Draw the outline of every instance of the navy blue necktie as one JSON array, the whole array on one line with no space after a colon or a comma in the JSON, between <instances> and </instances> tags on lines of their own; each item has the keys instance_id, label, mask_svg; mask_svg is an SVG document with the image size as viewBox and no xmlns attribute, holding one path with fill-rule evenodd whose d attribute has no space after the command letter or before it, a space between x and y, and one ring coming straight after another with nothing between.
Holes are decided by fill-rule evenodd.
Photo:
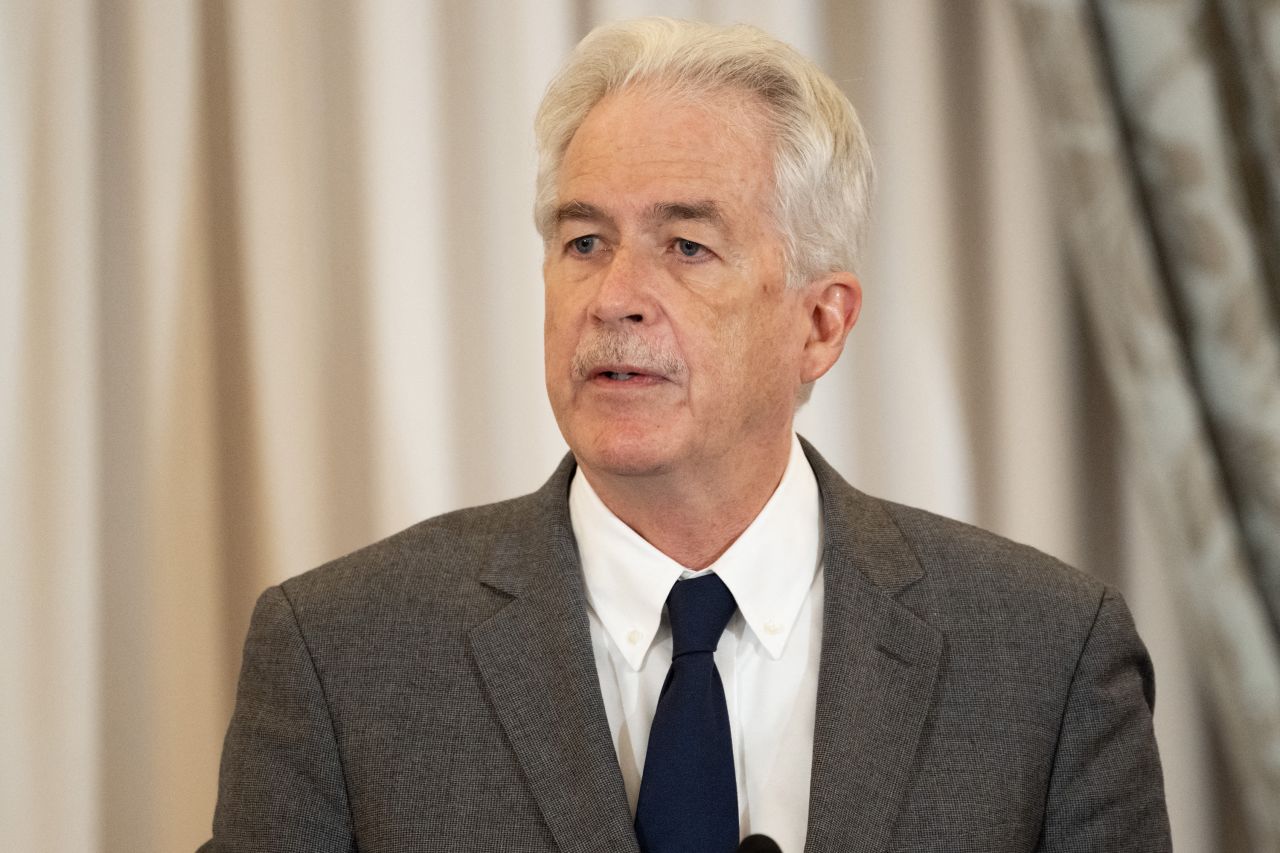
<instances>
[{"instance_id":1,"label":"navy blue necktie","mask_svg":"<svg viewBox=\"0 0 1280 853\"><path fill-rule=\"evenodd\" d=\"M738 848L739 816L731 736L724 689L712 656L722 633L737 607L730 591L715 574L677 582L666 600L673 641L672 663L660 695L649 738L635 820L637 837L643 853L732 853Z\"/></svg>"}]
</instances>

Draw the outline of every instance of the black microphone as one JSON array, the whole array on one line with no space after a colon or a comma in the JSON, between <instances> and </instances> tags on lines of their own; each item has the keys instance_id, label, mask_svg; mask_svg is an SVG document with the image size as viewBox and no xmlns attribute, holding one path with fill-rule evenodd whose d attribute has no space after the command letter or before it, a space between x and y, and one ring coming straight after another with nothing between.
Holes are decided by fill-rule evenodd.
<instances>
[{"instance_id":1,"label":"black microphone","mask_svg":"<svg viewBox=\"0 0 1280 853\"><path fill-rule=\"evenodd\" d=\"M744 838L737 849L737 853L781 853L781 849L775 841L766 835L760 834L753 834Z\"/></svg>"}]
</instances>

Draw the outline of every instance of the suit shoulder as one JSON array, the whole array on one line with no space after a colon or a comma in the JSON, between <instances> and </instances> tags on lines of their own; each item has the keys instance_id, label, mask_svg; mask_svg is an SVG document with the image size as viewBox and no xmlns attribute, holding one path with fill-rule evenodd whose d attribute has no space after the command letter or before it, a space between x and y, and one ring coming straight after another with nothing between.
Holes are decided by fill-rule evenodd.
<instances>
[{"instance_id":1,"label":"suit shoulder","mask_svg":"<svg viewBox=\"0 0 1280 853\"><path fill-rule=\"evenodd\" d=\"M1091 620L1104 598L1110 591L1103 582L1029 545L1022 544L975 526L916 508L885 501L878 502L893 521L919 561L940 609L969 617L1016 613L1025 615Z\"/></svg>"},{"instance_id":2,"label":"suit shoulder","mask_svg":"<svg viewBox=\"0 0 1280 853\"><path fill-rule=\"evenodd\" d=\"M536 494L453 511L426 520L285 581L281 586L295 607L314 602L334 602L402 595L411 590L421 593L446 590L455 593L474 584L475 575L486 566L493 551L516 530L532 522L537 514Z\"/></svg>"}]
</instances>

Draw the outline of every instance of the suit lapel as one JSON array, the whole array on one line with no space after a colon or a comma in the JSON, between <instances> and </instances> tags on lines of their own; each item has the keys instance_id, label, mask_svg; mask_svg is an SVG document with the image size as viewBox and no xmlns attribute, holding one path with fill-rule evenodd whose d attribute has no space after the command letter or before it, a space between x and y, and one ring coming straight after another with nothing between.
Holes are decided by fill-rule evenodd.
<instances>
[{"instance_id":1,"label":"suit lapel","mask_svg":"<svg viewBox=\"0 0 1280 853\"><path fill-rule=\"evenodd\" d=\"M876 501L854 490L805 442L822 494L825 532L823 630L806 850L883 851L887 846L906 791L924 724L930 710L943 649L942 635L901 602L923 571L895 524Z\"/></svg>"},{"instance_id":2,"label":"suit lapel","mask_svg":"<svg viewBox=\"0 0 1280 853\"><path fill-rule=\"evenodd\" d=\"M572 459L568 457L535 498L535 510L496 551L480 581L513 597L502 610L470 632L474 658L498 717L555 841L562 851L637 851L630 813L602 701L592 649L583 582L567 510L568 483L573 471Z\"/></svg>"}]
</instances>

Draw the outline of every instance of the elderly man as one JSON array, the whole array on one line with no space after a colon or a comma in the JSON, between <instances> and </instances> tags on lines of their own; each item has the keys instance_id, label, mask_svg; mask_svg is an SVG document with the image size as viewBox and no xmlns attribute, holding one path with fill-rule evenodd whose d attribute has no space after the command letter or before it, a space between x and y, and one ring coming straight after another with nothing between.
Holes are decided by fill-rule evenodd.
<instances>
[{"instance_id":1,"label":"elderly man","mask_svg":"<svg viewBox=\"0 0 1280 853\"><path fill-rule=\"evenodd\" d=\"M830 80L791 49L755 29L648 20L602 28L584 39L547 93L536 124L541 156L536 217L544 242L546 388L571 454L538 493L436 518L265 592L252 619L234 719L227 736L211 851L733 851L747 834L768 834L784 851L1158 851L1170 848L1159 764L1151 727L1152 668L1117 593L1042 554L989 533L856 492L792 431L795 406L837 359L860 310L860 283L851 271L870 186L869 155L853 109Z\"/></svg>"}]
</instances>

